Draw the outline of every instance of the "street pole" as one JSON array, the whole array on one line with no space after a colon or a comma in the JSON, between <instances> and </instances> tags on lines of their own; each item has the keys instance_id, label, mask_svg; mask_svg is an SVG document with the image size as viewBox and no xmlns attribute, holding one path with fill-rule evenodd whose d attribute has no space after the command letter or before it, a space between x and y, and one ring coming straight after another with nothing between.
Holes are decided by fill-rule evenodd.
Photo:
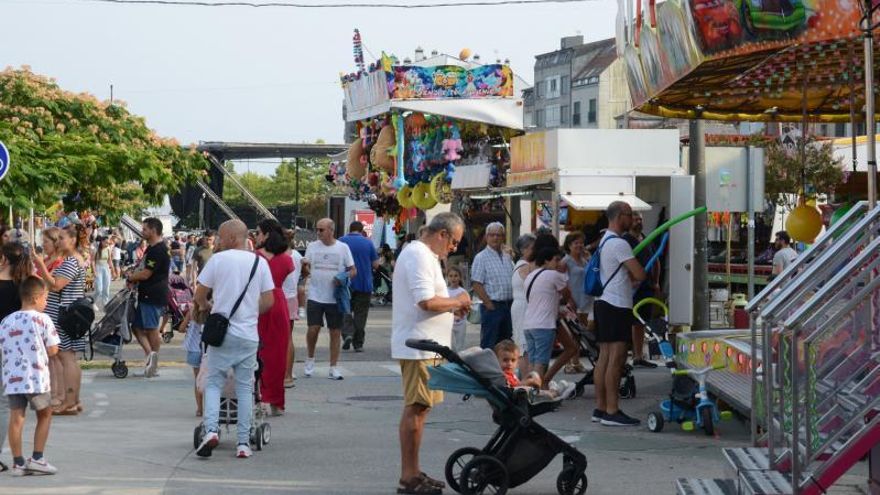
<instances>
[{"instance_id":1,"label":"street pole","mask_svg":"<svg viewBox=\"0 0 880 495\"><path fill-rule=\"evenodd\" d=\"M877 172L875 136L876 132L874 82L874 56L872 18L872 2L868 0L866 8L868 13L867 18L867 23L864 40L865 64L865 101L867 148L868 190L869 208L873 209L876 205L876 178Z\"/></svg>"},{"instance_id":2,"label":"street pole","mask_svg":"<svg viewBox=\"0 0 880 495\"><path fill-rule=\"evenodd\" d=\"M755 185L755 179L754 175L755 164L752 163L752 152L753 148L750 146L746 148L747 152L746 157L746 168L747 176L746 183L747 205L747 268L748 272L747 277L747 298L751 301L755 294L754 273L755 247L755 203L753 200Z\"/></svg>"},{"instance_id":3,"label":"street pole","mask_svg":"<svg viewBox=\"0 0 880 495\"><path fill-rule=\"evenodd\" d=\"M295 215L294 219L295 225L300 213L300 160L297 156L295 159Z\"/></svg>"},{"instance_id":4,"label":"street pole","mask_svg":"<svg viewBox=\"0 0 880 495\"><path fill-rule=\"evenodd\" d=\"M694 258L693 275L694 287L693 328L697 330L707 330L711 328L708 294L708 246L707 213L695 215L694 240ZM695 177L694 208L706 207L706 192L707 182L705 160L705 137L704 122L702 118L702 110L698 108L696 117L689 122L689 173Z\"/></svg>"}]
</instances>

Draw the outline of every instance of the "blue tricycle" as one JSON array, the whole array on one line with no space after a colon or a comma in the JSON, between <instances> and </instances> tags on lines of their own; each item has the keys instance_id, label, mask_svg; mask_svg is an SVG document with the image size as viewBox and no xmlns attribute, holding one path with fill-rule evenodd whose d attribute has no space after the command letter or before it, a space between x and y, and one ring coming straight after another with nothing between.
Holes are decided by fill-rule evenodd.
<instances>
[{"instance_id":1,"label":"blue tricycle","mask_svg":"<svg viewBox=\"0 0 880 495\"><path fill-rule=\"evenodd\" d=\"M706 377L712 370L725 368L725 365L704 367L699 369L678 369L675 361L673 348L667 339L668 327L668 307L661 301L654 298L646 298L634 306L633 314L644 327L650 346L656 346L666 361L666 365L671 371L673 378L673 385L669 398L661 402L659 411L649 413L646 423L651 432L661 432L666 422L675 422L680 424L683 430L690 431L701 427L708 436L714 436L715 426L718 422L732 418L732 411L719 411L715 401L710 398L706 384ZM663 312L662 316L645 321L638 311L645 304L652 304L661 308Z\"/></svg>"}]
</instances>

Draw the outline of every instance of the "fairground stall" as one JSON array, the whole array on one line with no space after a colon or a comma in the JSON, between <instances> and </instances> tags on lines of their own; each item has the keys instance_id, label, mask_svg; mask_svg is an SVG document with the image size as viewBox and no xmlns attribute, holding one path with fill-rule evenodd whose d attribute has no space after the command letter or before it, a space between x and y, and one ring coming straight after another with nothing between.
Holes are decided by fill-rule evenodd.
<instances>
[{"instance_id":1,"label":"fairground stall","mask_svg":"<svg viewBox=\"0 0 880 495\"><path fill-rule=\"evenodd\" d=\"M452 209L466 214L469 225L476 230L489 221L503 218L503 209L490 200L452 206L455 199L452 188L462 170L468 172L474 166L486 172L482 188L503 184L509 167L508 143L512 137L522 132L523 110L520 95L526 84L504 63L482 64L470 58L469 50L463 50L459 57L436 54L426 58L418 49L414 62L400 60L384 54L376 63L366 66L359 50L359 34L355 34L355 57L359 71L341 77L345 98L345 119L356 136L344 160L333 162L327 178L344 189L351 199L365 202L377 217L393 224L396 232L412 234L435 213ZM461 249L474 248L475 238L471 236Z\"/></svg>"},{"instance_id":2,"label":"fairground stall","mask_svg":"<svg viewBox=\"0 0 880 495\"><path fill-rule=\"evenodd\" d=\"M457 194L472 198L497 198L503 200L510 213L510 222L524 231L534 231L542 227L548 228L563 241L566 232L580 231L587 233L588 243L608 224L602 222L602 214L611 202L619 200L627 202L633 209L643 214L646 233L670 219L693 209L693 177L687 175L681 165L679 137L678 130L556 129L514 137L510 144L511 165L503 185L487 187L478 179L472 183L454 181L452 185ZM693 222L688 220L670 229L667 262L664 270L669 286L677 288L670 299L670 322L675 325L690 325L692 317L692 279L689 275L692 262Z\"/></svg>"},{"instance_id":3,"label":"fairground stall","mask_svg":"<svg viewBox=\"0 0 880 495\"><path fill-rule=\"evenodd\" d=\"M789 193L800 195L799 205L787 216L786 227L796 240L812 245L747 304L752 330L740 333L701 331L678 337L678 362L694 367L725 366L709 375L709 383L718 394L744 403L751 419L753 447L724 450L734 476L727 480L678 480L678 493L823 493L866 454L871 461L868 484L872 493L880 493L880 417L880 362L876 361L880 307L880 280L877 276L880 241L863 233L878 229L880 212L876 207L875 86L877 3L852 0L668 0L661 3L621 2L618 17L618 52L626 61L630 91L637 111L692 120L691 133L698 178L705 155L701 120L784 122L800 123L801 131L792 148L799 157L794 168L780 173L799 176L801 185ZM865 152L867 201L856 203L820 236L823 216L810 204L816 189L808 172L808 137L813 124L865 122L868 135ZM696 244L696 252L705 254L705 245ZM751 230L755 220L746 219Z\"/></svg>"}]
</instances>

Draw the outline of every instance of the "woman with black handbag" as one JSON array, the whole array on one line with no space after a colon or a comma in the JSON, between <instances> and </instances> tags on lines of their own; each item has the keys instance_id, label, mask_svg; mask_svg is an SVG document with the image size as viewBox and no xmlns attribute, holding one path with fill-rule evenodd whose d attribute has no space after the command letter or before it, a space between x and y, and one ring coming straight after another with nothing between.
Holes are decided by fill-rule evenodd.
<instances>
[{"instance_id":1,"label":"woman with black handbag","mask_svg":"<svg viewBox=\"0 0 880 495\"><path fill-rule=\"evenodd\" d=\"M59 351L63 379L58 381L63 384L62 402L53 409L53 415L76 415L83 410L78 397L81 385L81 371L78 364L76 353L85 351L86 343L84 338L73 339L66 335L59 323L59 317L63 309L84 296L85 288L85 268L86 262L77 251L78 237L77 228L73 225L60 229L47 229L43 236L55 235L54 247L61 262L53 269L48 269L44 260L35 255L37 273L49 286L50 290L46 312L52 319L58 330L60 340Z\"/></svg>"}]
</instances>

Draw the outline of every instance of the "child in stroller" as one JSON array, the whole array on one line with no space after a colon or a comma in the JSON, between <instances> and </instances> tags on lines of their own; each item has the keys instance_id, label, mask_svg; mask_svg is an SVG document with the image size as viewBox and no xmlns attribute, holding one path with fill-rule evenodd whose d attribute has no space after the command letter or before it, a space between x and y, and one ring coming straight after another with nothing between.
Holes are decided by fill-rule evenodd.
<instances>
[{"instance_id":1,"label":"child in stroller","mask_svg":"<svg viewBox=\"0 0 880 495\"><path fill-rule=\"evenodd\" d=\"M161 323L162 338L165 343L170 343L173 338L174 332L178 332L185 331L185 327L181 329L181 325L193 302L193 293L183 276L176 273L169 274L169 286L167 310ZM170 316L171 326L167 332L164 330Z\"/></svg>"},{"instance_id":2,"label":"child in stroller","mask_svg":"<svg viewBox=\"0 0 880 495\"><path fill-rule=\"evenodd\" d=\"M519 346L510 339L505 339L497 344L494 349L496 356L507 381L508 386L512 388L525 387L533 391L538 396L553 400L558 398L564 400L572 397L576 389L576 384L562 380L549 382L547 389L542 390L542 378L537 372L533 371L521 382L516 375L520 354Z\"/></svg>"},{"instance_id":3,"label":"child in stroller","mask_svg":"<svg viewBox=\"0 0 880 495\"><path fill-rule=\"evenodd\" d=\"M554 409L556 401L530 402L528 390L510 388L494 353L490 350L480 350L469 356L467 351L462 356L433 341L410 339L405 343L409 347L438 354L450 363L430 368L429 386L434 389L485 398L493 410L493 421L499 425L487 445L482 448L468 447L456 450L447 460L445 472L447 482L452 489L465 495L489 493L505 494L507 490L525 483L539 473L559 454L563 454L563 468L557 479L557 491L562 495L583 495L587 488L587 459L582 453L534 421L534 417Z\"/></svg>"}]
</instances>

